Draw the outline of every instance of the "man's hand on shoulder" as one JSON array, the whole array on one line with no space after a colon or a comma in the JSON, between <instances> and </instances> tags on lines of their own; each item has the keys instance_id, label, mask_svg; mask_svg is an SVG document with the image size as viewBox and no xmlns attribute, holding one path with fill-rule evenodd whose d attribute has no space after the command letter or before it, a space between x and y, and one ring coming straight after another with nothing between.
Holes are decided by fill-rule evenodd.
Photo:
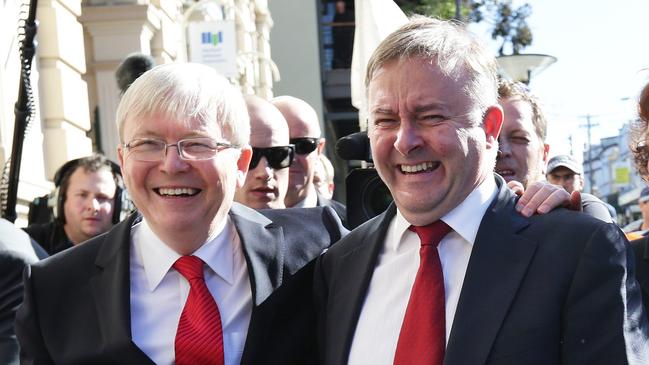
<instances>
[{"instance_id":1,"label":"man's hand on shoulder","mask_svg":"<svg viewBox=\"0 0 649 365\"><path fill-rule=\"evenodd\" d=\"M520 196L515 209L524 216L529 217L534 214L544 214L558 207L565 207L572 210L581 210L581 196L579 192L575 191L571 194L560 186L551 184L545 181L533 183L525 190L522 184L516 181L511 181L506 185L515 193Z\"/></svg>"}]
</instances>

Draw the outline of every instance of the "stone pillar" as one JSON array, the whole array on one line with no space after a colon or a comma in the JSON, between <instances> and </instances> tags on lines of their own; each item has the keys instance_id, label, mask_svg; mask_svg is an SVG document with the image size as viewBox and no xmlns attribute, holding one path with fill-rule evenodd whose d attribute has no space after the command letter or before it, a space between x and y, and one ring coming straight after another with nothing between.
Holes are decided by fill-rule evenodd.
<instances>
[{"instance_id":1,"label":"stone pillar","mask_svg":"<svg viewBox=\"0 0 649 365\"><path fill-rule=\"evenodd\" d=\"M92 141L86 134L91 128L88 102L87 85L82 77L86 71L85 54L82 25L78 22L78 17L81 13L81 2L77 0L43 0L38 2L38 16L40 23L38 34L38 59L39 57L41 107L44 141L46 174L50 179L63 163L71 159L87 155L92 152Z\"/></svg>"},{"instance_id":2,"label":"stone pillar","mask_svg":"<svg viewBox=\"0 0 649 365\"><path fill-rule=\"evenodd\" d=\"M89 69L89 78L93 79L94 88L90 92L98 110L97 115L99 119L100 145L108 158L117 161L117 146L119 141L115 119L115 114L120 95L115 76L115 71L120 62L130 53L139 52L146 54L151 54L151 41L155 33L160 27L160 22L156 9L149 5L138 5L125 4L113 6L84 6L82 20L88 35L86 39L88 51Z\"/></svg>"},{"instance_id":3,"label":"stone pillar","mask_svg":"<svg viewBox=\"0 0 649 365\"><path fill-rule=\"evenodd\" d=\"M275 66L271 58L270 37L270 33L273 23L266 0L257 0L255 6L256 39L257 49L258 71L255 88L257 96L270 100L273 96L272 88L275 75L273 74Z\"/></svg>"}]
</instances>

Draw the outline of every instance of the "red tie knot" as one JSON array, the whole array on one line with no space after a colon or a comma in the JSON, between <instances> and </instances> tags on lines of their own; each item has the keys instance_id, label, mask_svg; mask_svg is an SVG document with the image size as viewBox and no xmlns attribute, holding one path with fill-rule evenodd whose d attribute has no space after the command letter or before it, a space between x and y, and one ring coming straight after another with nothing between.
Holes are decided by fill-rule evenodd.
<instances>
[{"instance_id":1,"label":"red tie knot","mask_svg":"<svg viewBox=\"0 0 649 365\"><path fill-rule=\"evenodd\" d=\"M204 262L199 258L195 256L181 256L173 265L174 269L175 269L189 281L193 279L203 279L203 266Z\"/></svg>"},{"instance_id":2,"label":"red tie knot","mask_svg":"<svg viewBox=\"0 0 649 365\"><path fill-rule=\"evenodd\" d=\"M425 226L410 226L409 229L414 232L417 233L420 239L422 246L428 245L432 245L437 246L446 234L448 234L452 230L444 221L438 220L434 222Z\"/></svg>"}]
</instances>

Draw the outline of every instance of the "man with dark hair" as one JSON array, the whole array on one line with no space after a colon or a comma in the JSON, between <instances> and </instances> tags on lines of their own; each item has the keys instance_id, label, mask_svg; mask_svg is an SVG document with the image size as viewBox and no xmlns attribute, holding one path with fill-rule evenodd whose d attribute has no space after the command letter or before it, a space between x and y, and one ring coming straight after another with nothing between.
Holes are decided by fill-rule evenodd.
<instances>
[{"instance_id":1,"label":"man with dark hair","mask_svg":"<svg viewBox=\"0 0 649 365\"><path fill-rule=\"evenodd\" d=\"M63 165L55 174L54 181L56 188L55 195L56 205L54 209L55 219L47 223L33 224L23 229L51 255L83 242L110 229L119 219L119 211L116 211L116 206L121 204L116 200L121 199L122 183L118 166L99 153L69 161Z\"/></svg>"}]
</instances>

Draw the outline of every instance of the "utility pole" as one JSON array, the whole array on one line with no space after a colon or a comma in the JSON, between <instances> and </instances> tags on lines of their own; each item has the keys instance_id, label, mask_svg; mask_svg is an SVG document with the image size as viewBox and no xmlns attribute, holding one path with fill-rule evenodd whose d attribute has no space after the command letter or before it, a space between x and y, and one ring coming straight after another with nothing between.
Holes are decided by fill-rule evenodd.
<instances>
[{"instance_id":1,"label":"utility pole","mask_svg":"<svg viewBox=\"0 0 649 365\"><path fill-rule=\"evenodd\" d=\"M594 195L594 177L592 155L592 151L591 132L592 128L599 125L591 122L591 116L592 115L588 114L582 117L586 118L586 125L580 125L580 127L586 127L587 131L588 155L588 166L589 174L588 178L590 191L589 192Z\"/></svg>"}]
</instances>

